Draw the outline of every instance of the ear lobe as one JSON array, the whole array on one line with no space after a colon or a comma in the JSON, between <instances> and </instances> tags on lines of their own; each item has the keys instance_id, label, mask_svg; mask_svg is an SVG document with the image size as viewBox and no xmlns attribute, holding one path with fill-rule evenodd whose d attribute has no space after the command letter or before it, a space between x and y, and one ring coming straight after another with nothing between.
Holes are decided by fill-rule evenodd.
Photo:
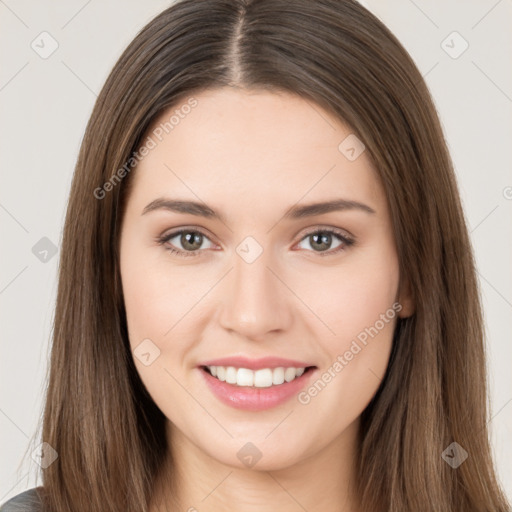
<instances>
[{"instance_id":1,"label":"ear lobe","mask_svg":"<svg viewBox=\"0 0 512 512\"><path fill-rule=\"evenodd\" d=\"M405 279L401 284L398 296L398 302L402 307L398 314L399 318L405 318L409 317L413 315L415 311L415 304L409 280Z\"/></svg>"}]
</instances>

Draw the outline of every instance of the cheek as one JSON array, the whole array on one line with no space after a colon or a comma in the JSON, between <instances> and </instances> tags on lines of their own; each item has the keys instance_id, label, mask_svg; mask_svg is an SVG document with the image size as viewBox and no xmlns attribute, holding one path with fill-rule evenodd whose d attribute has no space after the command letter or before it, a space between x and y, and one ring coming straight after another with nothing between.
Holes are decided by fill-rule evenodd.
<instances>
[{"instance_id":1,"label":"cheek","mask_svg":"<svg viewBox=\"0 0 512 512\"><path fill-rule=\"evenodd\" d=\"M162 301L163 295L162 290L166 288L166 282L159 278L157 271L139 261L132 256L126 259L122 268L122 273L123 290L130 341L133 347L142 338L149 338L157 342L171 326L171 317L167 318L163 313L163 306ZM167 293L164 300L169 301L169 297Z\"/></svg>"},{"instance_id":2,"label":"cheek","mask_svg":"<svg viewBox=\"0 0 512 512\"><path fill-rule=\"evenodd\" d=\"M185 376L196 362L190 356L196 344L200 342L208 317L205 310L208 304L205 296L212 287L212 270L200 269L198 265L176 265L164 249L153 247L138 247L136 243L130 246L128 238L125 246L121 245L121 273L129 339L135 365L142 380L156 404L163 410L168 411L171 404L190 407L190 397L178 382L182 383ZM150 364L146 365L144 359L138 356L151 353Z\"/></svg>"},{"instance_id":3,"label":"cheek","mask_svg":"<svg viewBox=\"0 0 512 512\"><path fill-rule=\"evenodd\" d=\"M400 307L396 302L399 274L397 258L391 249L387 251L376 252L372 255L333 273L327 288L323 288L324 293L317 295L315 308L322 312L321 317L334 333L328 333L319 340L328 356L325 365L320 371L317 379L299 398L299 402L307 406L314 403L314 407L328 412L341 407L345 413L336 417L340 429L348 421L353 420L359 416L376 392L387 368L392 345L393 335Z\"/></svg>"},{"instance_id":4,"label":"cheek","mask_svg":"<svg viewBox=\"0 0 512 512\"><path fill-rule=\"evenodd\" d=\"M307 291L309 302L314 310L319 312L319 316L331 328L332 348L343 349L343 344L355 337L366 328L375 324L393 305L397 296L399 276L398 261L393 249L382 243L378 249L377 244L374 250L348 260L346 264L331 269L320 279L316 278L316 291L310 286ZM385 328L378 323L385 334L389 334ZM396 316L393 309L389 315Z\"/></svg>"},{"instance_id":5,"label":"cheek","mask_svg":"<svg viewBox=\"0 0 512 512\"><path fill-rule=\"evenodd\" d=\"M164 341L172 336L175 330L185 322L187 313L205 292L205 287L209 281L201 273L186 271L172 264L168 254L162 249L158 248L129 250L128 240L126 247L122 247L121 272L124 299L131 344L135 344L140 337L154 339L157 344L162 345Z\"/></svg>"},{"instance_id":6,"label":"cheek","mask_svg":"<svg viewBox=\"0 0 512 512\"><path fill-rule=\"evenodd\" d=\"M129 245L127 239L125 247L121 246L121 273L129 339L135 365L141 379L152 398L162 411L185 410L190 406L190 397L180 384L182 380L182 368L186 363L186 356L191 339L199 339L193 330L199 328L194 315L187 316L187 313L204 292L194 279L186 279L182 270L176 269L165 260L167 255L164 251L141 249Z\"/></svg>"}]
</instances>

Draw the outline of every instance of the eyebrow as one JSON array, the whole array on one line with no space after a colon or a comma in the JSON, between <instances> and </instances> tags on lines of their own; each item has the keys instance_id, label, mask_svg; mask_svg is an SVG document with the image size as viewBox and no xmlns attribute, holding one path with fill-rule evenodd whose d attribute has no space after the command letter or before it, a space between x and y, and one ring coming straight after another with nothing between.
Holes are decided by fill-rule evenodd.
<instances>
[{"instance_id":1,"label":"eyebrow","mask_svg":"<svg viewBox=\"0 0 512 512\"><path fill-rule=\"evenodd\" d=\"M359 210L371 214L376 214L375 210L367 205L356 201L341 199L330 200L330 201L298 205L291 207L282 218L289 219L297 219L329 213L334 211ZM215 211L203 203L194 201L165 198L158 198L147 205L142 212L143 215L156 210L164 210L216 219L225 222L225 217L220 213Z\"/></svg>"}]
</instances>

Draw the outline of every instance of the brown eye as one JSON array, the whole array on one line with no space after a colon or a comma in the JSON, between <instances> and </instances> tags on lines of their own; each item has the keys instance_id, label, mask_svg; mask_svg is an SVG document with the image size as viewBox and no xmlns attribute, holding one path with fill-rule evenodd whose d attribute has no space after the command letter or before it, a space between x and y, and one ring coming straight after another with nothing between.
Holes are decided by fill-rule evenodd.
<instances>
[{"instance_id":1,"label":"brown eye","mask_svg":"<svg viewBox=\"0 0 512 512\"><path fill-rule=\"evenodd\" d=\"M180 236L179 240L185 250L190 251L199 249L202 244L203 239L203 235L199 233L195 232L183 232L178 236Z\"/></svg>"},{"instance_id":2,"label":"brown eye","mask_svg":"<svg viewBox=\"0 0 512 512\"><path fill-rule=\"evenodd\" d=\"M164 236L158 241L163 245L165 244L169 246L167 250L182 256L194 256L198 255L200 250L210 248L208 247L201 247L205 240L210 240L204 234L196 230L190 229L186 229L177 231Z\"/></svg>"},{"instance_id":3,"label":"brown eye","mask_svg":"<svg viewBox=\"0 0 512 512\"><path fill-rule=\"evenodd\" d=\"M332 255L344 250L348 247L352 245L354 241L336 230L328 229L324 229L318 230L308 233L301 241L302 244L305 240L309 244L313 251L322 256L327 255ZM338 243L334 246L334 250L328 250L333 248L332 245L337 239Z\"/></svg>"}]
</instances>

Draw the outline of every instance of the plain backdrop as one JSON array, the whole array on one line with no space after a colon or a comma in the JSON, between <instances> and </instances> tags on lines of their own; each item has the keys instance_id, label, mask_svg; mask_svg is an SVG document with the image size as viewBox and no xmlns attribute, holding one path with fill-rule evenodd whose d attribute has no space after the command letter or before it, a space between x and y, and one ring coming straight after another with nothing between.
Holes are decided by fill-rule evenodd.
<instances>
[{"instance_id":1,"label":"plain backdrop","mask_svg":"<svg viewBox=\"0 0 512 512\"><path fill-rule=\"evenodd\" d=\"M1 238L0 287L0 455L0 503L41 482L35 478L39 467L30 456L40 440L35 437L44 394L56 287L56 278L60 241L68 192L81 139L96 96L122 50L152 17L173 3L168 0L137 1L133 0L0 0L0 234ZM447 1L443 0L370 0L362 2L389 27L410 53L427 81L439 112L456 170L460 191L477 260L488 337L489 377L492 405L490 427L498 474L512 501L512 323L512 153L512 57L512 0Z\"/></svg>"}]
</instances>

